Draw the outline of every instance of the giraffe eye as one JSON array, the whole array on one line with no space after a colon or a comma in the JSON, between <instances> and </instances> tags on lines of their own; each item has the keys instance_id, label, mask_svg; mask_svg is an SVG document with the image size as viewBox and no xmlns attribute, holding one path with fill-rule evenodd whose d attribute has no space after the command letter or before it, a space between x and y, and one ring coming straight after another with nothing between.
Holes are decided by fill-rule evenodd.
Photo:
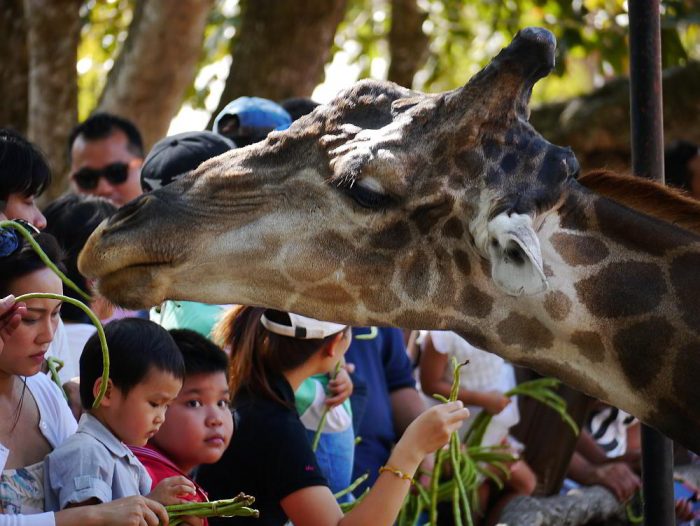
<instances>
[{"instance_id":1,"label":"giraffe eye","mask_svg":"<svg viewBox=\"0 0 700 526\"><path fill-rule=\"evenodd\" d=\"M344 188L346 194L350 196L356 203L365 208L372 209L381 209L391 205L394 201L390 195L381 192L374 188L371 189L367 186L363 184L362 180ZM379 185L371 185L375 187Z\"/></svg>"}]
</instances>

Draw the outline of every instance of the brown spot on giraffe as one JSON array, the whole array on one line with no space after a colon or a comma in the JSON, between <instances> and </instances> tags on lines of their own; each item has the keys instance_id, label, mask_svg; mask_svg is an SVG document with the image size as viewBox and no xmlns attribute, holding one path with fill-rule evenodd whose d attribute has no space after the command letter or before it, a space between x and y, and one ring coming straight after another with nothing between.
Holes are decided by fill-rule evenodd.
<instances>
[{"instance_id":1,"label":"brown spot on giraffe","mask_svg":"<svg viewBox=\"0 0 700 526\"><path fill-rule=\"evenodd\" d=\"M506 345L515 345L520 347L524 351L532 351L536 349L547 349L551 347L554 341L554 336L550 330L535 317L529 317L513 311L506 319L498 323L497 330L500 340Z\"/></svg>"},{"instance_id":2,"label":"brown spot on giraffe","mask_svg":"<svg viewBox=\"0 0 700 526\"><path fill-rule=\"evenodd\" d=\"M423 299L427 296L429 286L430 268L430 258L422 251L418 251L416 254L409 258L404 267L403 278L402 282L404 290L411 299L415 301Z\"/></svg>"},{"instance_id":3,"label":"brown spot on giraffe","mask_svg":"<svg viewBox=\"0 0 700 526\"><path fill-rule=\"evenodd\" d=\"M560 211L560 225L562 229L578 231L584 231L588 230L590 226L588 217L577 196L573 194L568 194Z\"/></svg>"},{"instance_id":4,"label":"brown spot on giraffe","mask_svg":"<svg viewBox=\"0 0 700 526\"><path fill-rule=\"evenodd\" d=\"M488 351L492 347L493 343L477 328L472 326L462 324L462 328L458 331L458 334L472 345L480 349Z\"/></svg>"},{"instance_id":5,"label":"brown spot on giraffe","mask_svg":"<svg viewBox=\"0 0 700 526\"><path fill-rule=\"evenodd\" d=\"M663 358L663 351L669 347L673 336L673 326L666 320L658 316L651 319L635 323L617 332L613 339L613 345L627 380L633 388L638 389L646 387L656 378L662 366Z\"/></svg>"},{"instance_id":6,"label":"brown spot on giraffe","mask_svg":"<svg viewBox=\"0 0 700 526\"><path fill-rule=\"evenodd\" d=\"M679 301L679 305L683 321L696 333L700 333L700 312L697 308L698 298L700 291L700 254L694 253L690 253L679 256L671 262L670 273L672 286Z\"/></svg>"},{"instance_id":7,"label":"brown spot on giraffe","mask_svg":"<svg viewBox=\"0 0 700 526\"><path fill-rule=\"evenodd\" d=\"M595 265L609 256L609 250L604 242L591 236L578 235L563 233L553 234L550 239L553 246L557 252L568 265L575 266Z\"/></svg>"},{"instance_id":8,"label":"brown spot on giraffe","mask_svg":"<svg viewBox=\"0 0 700 526\"><path fill-rule=\"evenodd\" d=\"M606 318L613 318L643 314L650 312L658 306L667 289L662 270L655 264L630 261L608 264L597 273L575 284L576 291L580 300L593 316Z\"/></svg>"},{"instance_id":9,"label":"brown spot on giraffe","mask_svg":"<svg viewBox=\"0 0 700 526\"><path fill-rule=\"evenodd\" d=\"M450 238L457 239L461 239L464 233L464 227L462 221L456 217L451 217L453 218L448 219L443 226L442 231L443 236Z\"/></svg>"},{"instance_id":10,"label":"brown spot on giraffe","mask_svg":"<svg viewBox=\"0 0 700 526\"><path fill-rule=\"evenodd\" d=\"M566 319L570 312L572 307L572 302L566 294L560 291L550 291L545 295L544 304L544 308L552 319L558 321Z\"/></svg>"},{"instance_id":11,"label":"brown spot on giraffe","mask_svg":"<svg viewBox=\"0 0 700 526\"><path fill-rule=\"evenodd\" d=\"M424 235L431 231L440 220L451 213L454 205L454 198L446 193L442 198L436 201L420 205L410 214L409 218L412 223L416 225L420 233Z\"/></svg>"},{"instance_id":12,"label":"brown spot on giraffe","mask_svg":"<svg viewBox=\"0 0 700 526\"><path fill-rule=\"evenodd\" d=\"M571 337L571 343L578 347L583 355L592 362L600 362L604 360L605 356L605 347L598 333L590 331L575 331Z\"/></svg>"},{"instance_id":13,"label":"brown spot on giraffe","mask_svg":"<svg viewBox=\"0 0 700 526\"><path fill-rule=\"evenodd\" d=\"M402 220L398 220L391 223L377 232L371 235L370 243L373 247L384 250L394 250L403 248L411 242L412 238L410 229L406 221Z\"/></svg>"},{"instance_id":14,"label":"brown spot on giraffe","mask_svg":"<svg viewBox=\"0 0 700 526\"><path fill-rule=\"evenodd\" d=\"M629 249L646 252L659 256L664 255L667 251L687 245L697 241L697 236L681 229L669 229L668 224L653 217L646 216L634 210L628 209L625 214L620 214L619 209L622 205L604 198L600 198L595 201L594 206L601 232L610 240L614 241ZM649 243L650 236L654 239L655 243Z\"/></svg>"},{"instance_id":15,"label":"brown spot on giraffe","mask_svg":"<svg viewBox=\"0 0 700 526\"><path fill-rule=\"evenodd\" d=\"M455 264L457 268L464 276L468 276L471 272L471 265L468 253L462 250L459 249L455 250L453 255Z\"/></svg>"},{"instance_id":16,"label":"brown spot on giraffe","mask_svg":"<svg viewBox=\"0 0 700 526\"><path fill-rule=\"evenodd\" d=\"M700 342L696 342L683 346L678 350L675 363L672 372L672 392L679 395L690 392L693 396L695 400L700 400L700 382L698 378L696 366L697 358L700 354Z\"/></svg>"},{"instance_id":17,"label":"brown spot on giraffe","mask_svg":"<svg viewBox=\"0 0 700 526\"><path fill-rule=\"evenodd\" d=\"M355 298L342 286L334 284L321 284L309 288L304 291L304 294L311 294L315 297L320 298L335 305L340 305L345 304L354 305L356 302Z\"/></svg>"},{"instance_id":18,"label":"brown spot on giraffe","mask_svg":"<svg viewBox=\"0 0 700 526\"><path fill-rule=\"evenodd\" d=\"M463 288L460 294L459 301L461 311L469 316L480 317L482 318L488 316L492 310L494 301L492 297L480 290L475 286L467 283Z\"/></svg>"},{"instance_id":19,"label":"brown spot on giraffe","mask_svg":"<svg viewBox=\"0 0 700 526\"><path fill-rule=\"evenodd\" d=\"M380 286L364 286L362 290L362 301L367 308L368 309L373 312L382 312L386 310L386 306L396 304L400 302L399 298L396 295L389 287L387 283Z\"/></svg>"}]
</instances>

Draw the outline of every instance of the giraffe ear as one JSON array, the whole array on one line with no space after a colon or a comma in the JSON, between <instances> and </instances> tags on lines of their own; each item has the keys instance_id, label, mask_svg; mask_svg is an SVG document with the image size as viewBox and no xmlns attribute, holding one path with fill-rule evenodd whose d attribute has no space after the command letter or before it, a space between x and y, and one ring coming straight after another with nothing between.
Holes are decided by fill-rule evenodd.
<instances>
[{"instance_id":1,"label":"giraffe ear","mask_svg":"<svg viewBox=\"0 0 700 526\"><path fill-rule=\"evenodd\" d=\"M539 240L532 226L532 219L527 215L501 213L488 223L489 244L488 249L490 255L492 278L497 286L510 295L516 296L537 294L546 290L548 285L543 269L543 265Z\"/></svg>"}]
</instances>

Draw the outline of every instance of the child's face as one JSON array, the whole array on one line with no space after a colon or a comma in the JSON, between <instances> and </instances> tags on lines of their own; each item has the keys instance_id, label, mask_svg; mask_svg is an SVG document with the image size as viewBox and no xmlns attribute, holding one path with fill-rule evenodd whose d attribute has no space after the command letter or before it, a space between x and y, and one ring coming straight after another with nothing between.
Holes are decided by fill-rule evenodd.
<instances>
[{"instance_id":1,"label":"child's face","mask_svg":"<svg viewBox=\"0 0 700 526\"><path fill-rule=\"evenodd\" d=\"M151 442L164 451L169 458L185 472L189 472L199 464L216 462L222 456L230 441L233 430L232 415L228 405L229 393L225 372L203 373L186 377L182 389L168 411L168 418Z\"/></svg>"},{"instance_id":2,"label":"child's face","mask_svg":"<svg viewBox=\"0 0 700 526\"><path fill-rule=\"evenodd\" d=\"M165 420L165 415L169 405L176 397L182 386L182 380L175 378L171 373L165 372L152 368L143 380L124 395L121 390L113 386L109 398L108 406L103 406L101 413L106 423L113 433L123 442L128 445L143 446L150 438L154 436Z\"/></svg>"},{"instance_id":3,"label":"child's face","mask_svg":"<svg viewBox=\"0 0 700 526\"><path fill-rule=\"evenodd\" d=\"M61 301L49 299L31 299L26 301L27 311L16 330L6 339L3 352L0 356L0 371L8 375L32 376L40 371L46 353L55 333L59 320ZM48 267L30 273L11 282L10 292L16 296L32 292L44 292L62 295L63 289L61 280Z\"/></svg>"}]
</instances>

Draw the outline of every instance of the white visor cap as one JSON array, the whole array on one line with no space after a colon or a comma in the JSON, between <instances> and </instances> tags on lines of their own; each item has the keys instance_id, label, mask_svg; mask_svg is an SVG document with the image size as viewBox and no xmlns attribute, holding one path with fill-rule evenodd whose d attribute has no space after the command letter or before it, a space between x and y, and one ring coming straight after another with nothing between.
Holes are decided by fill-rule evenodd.
<instances>
[{"instance_id":1,"label":"white visor cap","mask_svg":"<svg viewBox=\"0 0 700 526\"><path fill-rule=\"evenodd\" d=\"M322 339L345 330L349 326L331 322L322 321L293 313L287 313L291 322L291 326L278 323L267 318L264 312L260 320L263 326L271 332L280 335L301 339Z\"/></svg>"}]
</instances>

